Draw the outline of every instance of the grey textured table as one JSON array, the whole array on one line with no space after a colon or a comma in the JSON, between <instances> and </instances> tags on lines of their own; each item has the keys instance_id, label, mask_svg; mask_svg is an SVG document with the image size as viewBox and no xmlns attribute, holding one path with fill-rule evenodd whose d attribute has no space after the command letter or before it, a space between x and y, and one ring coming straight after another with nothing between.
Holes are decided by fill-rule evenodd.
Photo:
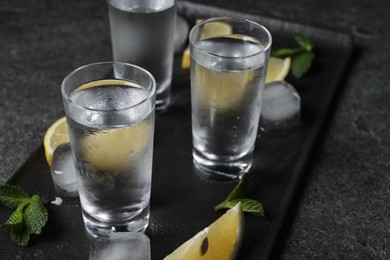
<instances>
[{"instance_id":1,"label":"grey textured table","mask_svg":"<svg viewBox=\"0 0 390 260\"><path fill-rule=\"evenodd\" d=\"M271 0L251 1L214 0L213 5L302 23L348 33L353 36L357 51L334 110L312 156L294 203L275 256L284 259L390 259L390 180L389 165L390 151L388 126L390 126L390 91L388 84L390 77L390 60L388 44L390 40L390 3L386 0L369 1L365 0L350 0L335 2L297 0L291 1ZM23 163L41 143L46 129L54 120L63 115L59 90L62 79L71 70L86 63L111 59L109 31L106 6L104 1L86 0L82 1L26 0L13 1L5 0L0 2L0 181L5 182ZM206 3L210 1L199 0L193 2Z\"/></svg>"}]
</instances>

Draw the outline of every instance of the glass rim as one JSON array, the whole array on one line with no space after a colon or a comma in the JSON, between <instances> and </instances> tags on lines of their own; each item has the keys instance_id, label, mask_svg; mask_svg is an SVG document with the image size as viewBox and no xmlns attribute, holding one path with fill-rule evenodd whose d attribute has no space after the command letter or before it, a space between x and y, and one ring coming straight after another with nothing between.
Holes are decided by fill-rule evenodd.
<instances>
[{"instance_id":1,"label":"glass rim","mask_svg":"<svg viewBox=\"0 0 390 260\"><path fill-rule=\"evenodd\" d=\"M204 53L211 56L227 59L244 59L252 57L266 52L271 48L272 42L272 36L268 29L264 26L258 23L248 19L244 18L230 17L226 16L222 16L220 17L215 17L207 19L197 24L190 30L189 37L189 41L191 45L199 50ZM235 57L223 55L220 55L212 53L201 48L195 43L193 39L193 35L198 28L203 25L207 23L213 22L217 22L228 21L226 20L241 22L245 22L251 24L264 31L268 37L269 41L268 42L266 46L265 44L264 49L263 49L253 54L243 56Z\"/></svg>"},{"instance_id":2,"label":"glass rim","mask_svg":"<svg viewBox=\"0 0 390 260\"><path fill-rule=\"evenodd\" d=\"M61 92L63 99L70 104L81 109L90 111L103 112L108 112L110 111L115 112L119 112L133 108L138 106L144 103L149 100L155 95L156 91L156 83L155 79L151 73L145 69L139 66L132 64L124 62L110 61L104 61L102 62L96 62L87 64L79 67L70 72L63 80L61 86ZM114 65L118 64L137 69L141 71L147 75L151 80L151 88L148 95L143 99L135 104L120 109L114 110L115 109L110 110L94 109L82 106L72 101L70 97L65 91L67 81L73 76L77 73L87 68L95 66L104 65ZM130 80L121 78L121 80L129 81ZM119 79L114 77L111 79ZM72 91L70 94L74 92ZM102 79L97 79L100 80Z\"/></svg>"}]
</instances>

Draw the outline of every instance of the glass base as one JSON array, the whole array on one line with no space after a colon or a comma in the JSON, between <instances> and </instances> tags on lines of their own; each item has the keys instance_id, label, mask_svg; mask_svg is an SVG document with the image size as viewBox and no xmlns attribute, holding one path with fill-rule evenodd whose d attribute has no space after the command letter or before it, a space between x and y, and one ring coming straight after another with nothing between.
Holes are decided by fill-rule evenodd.
<instances>
[{"instance_id":1,"label":"glass base","mask_svg":"<svg viewBox=\"0 0 390 260\"><path fill-rule=\"evenodd\" d=\"M103 236L107 236L110 234L117 232L144 232L149 224L149 206L142 210L139 214L132 218L127 221L113 222L103 222L98 220L94 218L90 215L83 211L82 213L85 227L87 231L92 237Z\"/></svg>"},{"instance_id":2,"label":"glass base","mask_svg":"<svg viewBox=\"0 0 390 260\"><path fill-rule=\"evenodd\" d=\"M70 185L66 187L60 187L56 185L54 185L55 189L55 195L61 197L78 197L79 195L77 183L74 185Z\"/></svg>"},{"instance_id":3,"label":"glass base","mask_svg":"<svg viewBox=\"0 0 390 260\"><path fill-rule=\"evenodd\" d=\"M164 92L158 93L157 92L156 99L156 104L155 106L156 112L165 112L170 104L170 86L163 91Z\"/></svg>"},{"instance_id":4,"label":"glass base","mask_svg":"<svg viewBox=\"0 0 390 260\"><path fill-rule=\"evenodd\" d=\"M252 152L238 159L230 161L214 160L208 158L195 149L193 149L193 160L196 172L202 176L208 179L223 181L232 181L240 179L244 174L248 172L251 167L252 161Z\"/></svg>"}]
</instances>

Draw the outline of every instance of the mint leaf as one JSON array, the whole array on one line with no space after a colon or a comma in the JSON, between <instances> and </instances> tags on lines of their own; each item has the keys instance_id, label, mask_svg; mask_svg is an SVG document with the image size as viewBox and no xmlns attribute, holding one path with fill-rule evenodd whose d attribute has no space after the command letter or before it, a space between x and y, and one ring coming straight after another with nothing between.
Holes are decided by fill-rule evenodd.
<instances>
[{"instance_id":1,"label":"mint leaf","mask_svg":"<svg viewBox=\"0 0 390 260\"><path fill-rule=\"evenodd\" d=\"M19 205L21 203L25 200L23 199L29 198L29 196L23 189L19 187L6 184L2 184L1 186L0 184L0 204L11 209L16 209Z\"/></svg>"},{"instance_id":2,"label":"mint leaf","mask_svg":"<svg viewBox=\"0 0 390 260\"><path fill-rule=\"evenodd\" d=\"M42 205L42 200L39 195L33 195L31 201L30 205L26 208L24 212L30 232L31 233L36 234L40 234L42 229L46 223L48 219L48 214L46 208Z\"/></svg>"},{"instance_id":3,"label":"mint leaf","mask_svg":"<svg viewBox=\"0 0 390 260\"><path fill-rule=\"evenodd\" d=\"M6 185L0 185L0 204L15 210L6 222L6 223L0 225L0 229L7 227L11 227L11 240L20 246L27 246L31 234L40 234L44 225L46 224L48 217L47 210L43 204L44 202L39 195L35 195L30 198L28 194L20 187L4 184Z\"/></svg>"},{"instance_id":4,"label":"mint leaf","mask_svg":"<svg viewBox=\"0 0 390 260\"><path fill-rule=\"evenodd\" d=\"M262 204L259 202L255 200L249 199L236 199L238 200L226 201L224 204L224 208L229 209L233 207L238 203L240 202L242 203L243 211L257 216L264 217L265 217L265 215Z\"/></svg>"},{"instance_id":5,"label":"mint leaf","mask_svg":"<svg viewBox=\"0 0 390 260\"><path fill-rule=\"evenodd\" d=\"M23 215L22 221L19 223L12 225L11 230L11 239L12 241L20 246L27 246L30 235L29 229L24 216Z\"/></svg>"},{"instance_id":6,"label":"mint leaf","mask_svg":"<svg viewBox=\"0 0 390 260\"><path fill-rule=\"evenodd\" d=\"M266 217L261 203L253 199L245 198L249 191L249 183L247 177L244 175L241 179L237 185L233 190L228 196L226 200L215 206L215 212L224 209L229 209L235 206L238 202L242 202L243 211L261 217Z\"/></svg>"},{"instance_id":7,"label":"mint leaf","mask_svg":"<svg viewBox=\"0 0 390 260\"><path fill-rule=\"evenodd\" d=\"M294 76L299 79L308 71L311 66L313 60L315 55L313 51L314 47L313 42L309 39L300 35L293 37L298 45L298 46L294 48L279 48L271 50L271 56L278 58L282 58L291 57L293 62L292 61L291 71Z\"/></svg>"},{"instance_id":8,"label":"mint leaf","mask_svg":"<svg viewBox=\"0 0 390 260\"><path fill-rule=\"evenodd\" d=\"M21 246L26 246L28 242L30 234L29 229L27 225L26 220L21 210L17 210L12 213L12 214L7 221L4 226L8 226L7 225L11 227L11 238L13 242Z\"/></svg>"},{"instance_id":9,"label":"mint leaf","mask_svg":"<svg viewBox=\"0 0 390 260\"><path fill-rule=\"evenodd\" d=\"M21 223L23 219L23 215L22 211L18 210L17 210L13 212L5 224L6 225L17 225Z\"/></svg>"},{"instance_id":10,"label":"mint leaf","mask_svg":"<svg viewBox=\"0 0 390 260\"><path fill-rule=\"evenodd\" d=\"M272 49L270 55L273 57L284 58L292 55L296 53L296 50L288 48L278 48L276 49Z\"/></svg>"},{"instance_id":11,"label":"mint leaf","mask_svg":"<svg viewBox=\"0 0 390 260\"><path fill-rule=\"evenodd\" d=\"M294 38L295 40L299 45L301 47L307 51L309 52L312 51L312 50L314 46L312 42L307 38L303 36L295 36Z\"/></svg>"},{"instance_id":12,"label":"mint leaf","mask_svg":"<svg viewBox=\"0 0 390 260\"><path fill-rule=\"evenodd\" d=\"M228 201L237 199L245 197L247 194L249 189L248 184L247 177L245 176L243 176L240 180L236 187L233 190L228 196L226 200L228 200Z\"/></svg>"},{"instance_id":13,"label":"mint leaf","mask_svg":"<svg viewBox=\"0 0 390 260\"><path fill-rule=\"evenodd\" d=\"M299 79L300 78L307 72L310 67L315 55L313 52L307 52L300 54L296 57L293 59L292 64L291 70L293 75L297 78Z\"/></svg>"}]
</instances>

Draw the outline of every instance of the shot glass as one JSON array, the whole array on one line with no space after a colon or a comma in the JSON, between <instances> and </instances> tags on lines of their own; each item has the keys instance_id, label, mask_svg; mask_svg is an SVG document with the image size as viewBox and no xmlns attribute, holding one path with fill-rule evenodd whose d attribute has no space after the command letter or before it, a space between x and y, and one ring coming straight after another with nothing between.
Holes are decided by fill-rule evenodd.
<instances>
[{"instance_id":1,"label":"shot glass","mask_svg":"<svg viewBox=\"0 0 390 260\"><path fill-rule=\"evenodd\" d=\"M233 180L239 178L250 169L252 162L252 157L257 135L262 99L262 94L272 40L271 34L266 28L252 21L241 19L225 17L219 17L206 20L192 28L189 38L190 44L191 68L192 133L193 141L193 158L195 167L198 172L212 179Z\"/></svg>"},{"instance_id":2,"label":"shot glass","mask_svg":"<svg viewBox=\"0 0 390 260\"><path fill-rule=\"evenodd\" d=\"M165 110L168 106L170 102L170 89L172 78L173 61L174 55L175 33L176 5L176 0L107 0L108 5L113 57L115 61L128 62L142 67L148 70L154 76L157 85L156 98L156 110Z\"/></svg>"},{"instance_id":3,"label":"shot glass","mask_svg":"<svg viewBox=\"0 0 390 260\"><path fill-rule=\"evenodd\" d=\"M149 205L151 189L153 142L154 135L155 97L156 85L153 76L143 68L126 63L114 62L101 62L87 65L79 68L70 73L64 80L61 88L64 107L66 114L72 152L75 165L84 224L88 232L93 236L106 235L116 231L144 231L149 223Z\"/></svg>"}]
</instances>

